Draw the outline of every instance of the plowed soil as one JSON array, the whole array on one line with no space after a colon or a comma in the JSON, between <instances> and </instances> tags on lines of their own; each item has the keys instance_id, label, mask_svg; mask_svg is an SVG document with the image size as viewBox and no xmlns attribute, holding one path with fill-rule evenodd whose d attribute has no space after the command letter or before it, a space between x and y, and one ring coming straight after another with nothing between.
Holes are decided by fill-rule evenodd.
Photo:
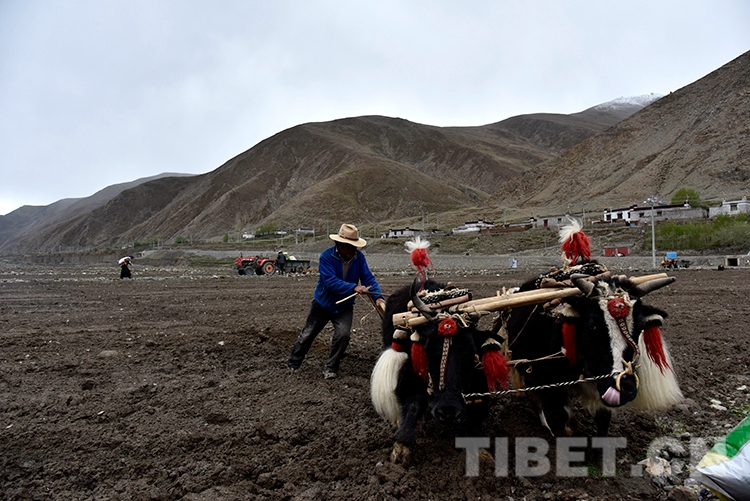
<instances>
[{"instance_id":1,"label":"plowed soil","mask_svg":"<svg viewBox=\"0 0 750 501\"><path fill-rule=\"evenodd\" d=\"M526 396L498 399L486 424L487 437L509 437L509 476L495 477L492 465L482 464L478 477L466 476L466 453L455 447L455 433L428 420L421 426L412 464L406 468L389 463L394 431L373 410L369 396L369 376L381 349L378 318L366 300L358 299L352 341L337 380L323 380L322 369L330 340L330 327L319 336L298 374L287 373L285 359L306 318L317 276L242 277L226 271L135 269L133 280L118 280L117 270L68 267L43 270L19 267L0 271L0 500L202 500L517 499L664 499L666 492L645 475L633 475L633 466L646 457L649 444L659 437L675 437L687 446L689 438L722 436L748 412L748 354L747 313L750 308L750 277L747 270L678 270L676 283L645 298L670 314L662 331L670 348L687 402L668 412L656 414L623 409L615 415L610 435L627 439L627 448L618 450L616 477L603 477L594 457L587 459L590 474L582 479L556 476L553 442L550 473L525 478L515 475L513 445L518 437L550 438ZM504 286L518 285L532 274L452 277L452 282L471 289L475 297L488 297ZM576 413L577 434L586 438L594 435L593 419L580 409ZM380 276L380 284L386 293L409 282L409 276Z\"/></svg>"}]
</instances>

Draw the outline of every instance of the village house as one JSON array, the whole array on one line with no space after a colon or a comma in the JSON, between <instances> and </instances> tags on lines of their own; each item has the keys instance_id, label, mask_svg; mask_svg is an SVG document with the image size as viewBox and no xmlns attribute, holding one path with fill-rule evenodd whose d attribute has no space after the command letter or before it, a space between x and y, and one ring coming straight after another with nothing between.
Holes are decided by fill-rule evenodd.
<instances>
[{"instance_id":1,"label":"village house","mask_svg":"<svg viewBox=\"0 0 750 501\"><path fill-rule=\"evenodd\" d=\"M693 207L687 203L676 205L663 205L647 206L640 206L634 205L628 208L614 209L605 209L603 216L603 221L613 223L620 222L637 225L642 219L646 223L650 223L653 209L653 221L703 219L709 217L709 210L703 207Z\"/></svg>"},{"instance_id":2,"label":"village house","mask_svg":"<svg viewBox=\"0 0 750 501\"><path fill-rule=\"evenodd\" d=\"M568 223L571 217L568 213L564 215L548 216L534 217L530 220L534 228L557 228L563 226Z\"/></svg>"},{"instance_id":3,"label":"village house","mask_svg":"<svg viewBox=\"0 0 750 501\"><path fill-rule=\"evenodd\" d=\"M462 225L456 227L451 230L454 235L459 234L464 234L479 233L482 229L494 228L494 223L490 222L486 222L481 219L477 221L467 222Z\"/></svg>"},{"instance_id":4,"label":"village house","mask_svg":"<svg viewBox=\"0 0 750 501\"><path fill-rule=\"evenodd\" d=\"M417 234L417 231L408 227L401 229L389 229L388 233L381 235L381 238L394 238L407 237L411 237Z\"/></svg>"},{"instance_id":5,"label":"village house","mask_svg":"<svg viewBox=\"0 0 750 501\"><path fill-rule=\"evenodd\" d=\"M741 200L723 200L721 205L719 206L709 208L709 217L712 218L719 215L737 215L741 213L750 214L750 203L747 199L747 196L743 196Z\"/></svg>"}]
</instances>

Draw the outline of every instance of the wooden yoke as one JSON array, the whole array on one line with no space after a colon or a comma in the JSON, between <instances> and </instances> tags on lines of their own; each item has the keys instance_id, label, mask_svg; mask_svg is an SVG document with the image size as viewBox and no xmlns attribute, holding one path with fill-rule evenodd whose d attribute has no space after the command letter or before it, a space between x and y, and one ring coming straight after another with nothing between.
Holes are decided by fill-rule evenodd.
<instances>
[{"instance_id":1,"label":"wooden yoke","mask_svg":"<svg viewBox=\"0 0 750 501\"><path fill-rule=\"evenodd\" d=\"M446 311L450 313L473 312L483 311L488 312L546 303L555 299L561 299L583 294L577 287L566 287L551 290L539 289L530 291L515 293L511 291L502 293L498 292L497 296L464 302L439 311ZM427 323L428 319L416 311L393 314L393 326L408 328ZM653 280L667 277L666 272L638 277L629 277L630 281L638 285Z\"/></svg>"}]
</instances>

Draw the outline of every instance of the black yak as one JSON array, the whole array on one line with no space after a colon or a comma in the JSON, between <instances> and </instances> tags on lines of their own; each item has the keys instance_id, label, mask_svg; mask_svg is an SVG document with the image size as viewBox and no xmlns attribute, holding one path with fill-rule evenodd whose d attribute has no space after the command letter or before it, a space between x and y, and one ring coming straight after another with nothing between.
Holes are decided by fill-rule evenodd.
<instances>
[{"instance_id":1,"label":"black yak","mask_svg":"<svg viewBox=\"0 0 750 501\"><path fill-rule=\"evenodd\" d=\"M662 339L660 328L666 313L641 301L645 295L672 282L674 278L660 278L637 285L623 276L611 276L604 266L590 260L588 239L575 222L561 232L566 267L528 282L520 288L521 292L557 285L572 285L578 287L583 294L543 305L528 306L512 310L507 317L500 316L494 328L508 337L509 358L517 362L516 369L525 388L557 384L585 378L589 381L571 386L555 386L535 391L541 421L555 435L571 434L570 393L581 395L584 406L595 416L598 436L607 436L612 409L630 403L635 407L650 410L664 409L679 402L682 398L668 350Z\"/></svg>"},{"instance_id":2,"label":"black yak","mask_svg":"<svg viewBox=\"0 0 750 501\"><path fill-rule=\"evenodd\" d=\"M491 331L477 329L477 319L465 314L451 315L434 311L415 293L421 284L416 281L411 287L406 286L389 297L383 321L383 335L384 349L372 373L371 396L376 411L387 420L399 426L391 458L393 462L407 463L416 442L416 425L431 404L431 416L440 423L459 426L461 433L466 436L482 436L482 423L488 412L488 400L466 403L463 394L474 392L487 392L507 383L508 372L507 363L500 350L503 339ZM406 311L410 298L414 305L429 321L409 331L393 327L393 314ZM423 284L425 290L432 292L445 289L443 285L429 280Z\"/></svg>"}]
</instances>

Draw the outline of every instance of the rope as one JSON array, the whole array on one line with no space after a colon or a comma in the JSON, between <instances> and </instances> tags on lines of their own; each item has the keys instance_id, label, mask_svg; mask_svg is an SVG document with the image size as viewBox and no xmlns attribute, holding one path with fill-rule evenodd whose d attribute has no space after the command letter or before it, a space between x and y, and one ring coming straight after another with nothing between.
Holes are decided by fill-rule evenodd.
<instances>
[{"instance_id":1,"label":"rope","mask_svg":"<svg viewBox=\"0 0 750 501\"><path fill-rule=\"evenodd\" d=\"M556 352L556 353L535 359L522 359L508 360L508 365L527 364L531 364L540 361L556 359L561 358L565 358L565 354L561 351Z\"/></svg>"},{"instance_id":2,"label":"rope","mask_svg":"<svg viewBox=\"0 0 750 501\"><path fill-rule=\"evenodd\" d=\"M536 391L550 388L571 386L576 384L614 377L618 376L621 373L611 373L613 374L602 375L594 377L575 380L526 388L504 390L484 393L474 393L462 394L463 397L466 403L470 403L468 400L480 397L488 397L495 398L506 395L531 391Z\"/></svg>"}]
</instances>

